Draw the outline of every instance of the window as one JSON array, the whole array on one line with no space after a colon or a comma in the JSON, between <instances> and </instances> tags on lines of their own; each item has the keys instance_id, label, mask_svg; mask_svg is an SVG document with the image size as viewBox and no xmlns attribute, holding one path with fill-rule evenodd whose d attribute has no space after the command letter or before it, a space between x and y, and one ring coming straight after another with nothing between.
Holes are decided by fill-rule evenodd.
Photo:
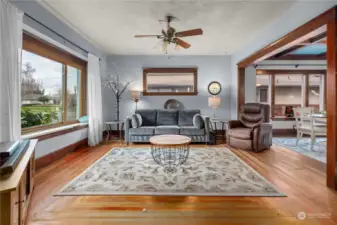
<instances>
[{"instance_id":1,"label":"window","mask_svg":"<svg viewBox=\"0 0 337 225\"><path fill-rule=\"evenodd\" d=\"M285 117L286 115L285 116L286 107L289 106L294 108L297 107L301 107L302 101L302 94L301 89L302 91L303 76L301 75L275 75L275 97L274 116L277 117Z\"/></svg>"},{"instance_id":2,"label":"window","mask_svg":"<svg viewBox=\"0 0 337 225\"><path fill-rule=\"evenodd\" d=\"M271 107L271 116L280 118L287 117L293 117L293 108L298 107L313 107L316 112L324 110L326 102L326 70L256 70L256 102L265 103L269 104Z\"/></svg>"},{"instance_id":3,"label":"window","mask_svg":"<svg viewBox=\"0 0 337 225\"><path fill-rule=\"evenodd\" d=\"M21 125L23 133L26 133L55 126L60 126L64 124L75 123L80 116L85 115L85 92L86 62L83 61L72 55L29 35L25 34L23 36L22 65L21 88Z\"/></svg>"},{"instance_id":4,"label":"window","mask_svg":"<svg viewBox=\"0 0 337 225\"><path fill-rule=\"evenodd\" d=\"M143 95L197 95L197 68L147 68L149 69L144 69L143 74L143 80L144 90Z\"/></svg>"},{"instance_id":5,"label":"window","mask_svg":"<svg viewBox=\"0 0 337 225\"><path fill-rule=\"evenodd\" d=\"M308 96L309 106L314 108L315 112L319 112L320 110L320 85L323 84L322 80L323 76L321 75L309 75L309 87L308 92L309 90Z\"/></svg>"}]
</instances>

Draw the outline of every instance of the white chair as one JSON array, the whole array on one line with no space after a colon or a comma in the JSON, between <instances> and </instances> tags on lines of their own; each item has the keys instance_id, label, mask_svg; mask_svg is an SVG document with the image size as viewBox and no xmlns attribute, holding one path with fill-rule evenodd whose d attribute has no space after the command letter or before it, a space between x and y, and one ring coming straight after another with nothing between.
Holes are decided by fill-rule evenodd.
<instances>
[{"instance_id":1,"label":"white chair","mask_svg":"<svg viewBox=\"0 0 337 225\"><path fill-rule=\"evenodd\" d=\"M294 108L294 116L296 121L297 137L296 144L297 146L299 141L303 136L303 134L310 135L311 139L311 150L313 150L313 147L316 142L316 137L317 135L321 136L325 136L326 134L326 124L325 124L320 121L315 121L319 119L312 116L313 112L313 108L309 107L304 107L300 108Z\"/></svg>"}]
</instances>

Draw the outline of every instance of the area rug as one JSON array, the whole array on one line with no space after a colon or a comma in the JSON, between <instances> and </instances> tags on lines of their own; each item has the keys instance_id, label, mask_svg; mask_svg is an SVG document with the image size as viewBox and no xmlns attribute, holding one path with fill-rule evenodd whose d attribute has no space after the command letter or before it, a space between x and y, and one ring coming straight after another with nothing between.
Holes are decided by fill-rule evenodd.
<instances>
[{"instance_id":1,"label":"area rug","mask_svg":"<svg viewBox=\"0 0 337 225\"><path fill-rule=\"evenodd\" d=\"M326 138L316 138L316 143L313 148L313 150L311 150L311 139L309 138L301 138L297 146L296 143L296 138L291 138L287 137L289 138L273 138L273 144L279 145L285 147L290 150L294 151L309 157L316 160L326 163Z\"/></svg>"},{"instance_id":2,"label":"area rug","mask_svg":"<svg viewBox=\"0 0 337 225\"><path fill-rule=\"evenodd\" d=\"M157 195L165 196L169 195L180 196L286 196L280 192L268 181L229 150L225 148L217 147L191 147L189 156L185 164L178 166L176 172L170 173L165 171L163 167L155 163L152 157L150 147L122 147L118 148L114 148L59 191L55 196L64 195Z\"/></svg>"}]
</instances>

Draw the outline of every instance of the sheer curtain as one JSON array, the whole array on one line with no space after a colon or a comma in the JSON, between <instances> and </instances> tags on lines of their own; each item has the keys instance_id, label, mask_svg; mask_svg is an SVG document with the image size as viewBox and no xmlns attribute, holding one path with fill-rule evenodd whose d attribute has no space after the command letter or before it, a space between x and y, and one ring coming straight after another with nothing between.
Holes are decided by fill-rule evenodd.
<instances>
[{"instance_id":1,"label":"sheer curtain","mask_svg":"<svg viewBox=\"0 0 337 225\"><path fill-rule=\"evenodd\" d=\"M103 135L103 131L102 106L102 102L101 81L100 72L99 59L95 56L89 53L88 56L88 81L87 79L88 85L88 109L89 125L88 142L89 146L94 146L98 144L102 141Z\"/></svg>"},{"instance_id":2,"label":"sheer curtain","mask_svg":"<svg viewBox=\"0 0 337 225\"><path fill-rule=\"evenodd\" d=\"M21 65L22 32L22 23L23 13L13 6L4 0L0 0L0 142L7 141L12 141L19 140L21 135L21 95L20 91Z\"/></svg>"}]
</instances>

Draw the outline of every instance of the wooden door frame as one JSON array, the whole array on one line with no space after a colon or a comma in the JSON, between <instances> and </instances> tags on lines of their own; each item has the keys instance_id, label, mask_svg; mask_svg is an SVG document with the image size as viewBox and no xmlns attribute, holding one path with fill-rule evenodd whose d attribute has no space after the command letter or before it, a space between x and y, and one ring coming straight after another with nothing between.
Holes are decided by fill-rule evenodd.
<instances>
[{"instance_id":1,"label":"wooden door frame","mask_svg":"<svg viewBox=\"0 0 337 225\"><path fill-rule=\"evenodd\" d=\"M237 64L238 68L238 79L237 100L238 104L237 112L239 112L239 106L245 103L245 91L240 89L244 88L245 82L245 69L249 66L259 62L265 59L266 55L271 55L279 49L314 31L323 26L327 25L327 84L327 131L327 163L326 167L327 181L327 186L337 191L337 171L335 170L337 157L337 117L336 113L337 109L337 95L336 91L337 85L337 45L336 41L337 37L337 22L336 18L337 14L337 8L336 6L323 13L279 39L244 59Z\"/></svg>"}]
</instances>

